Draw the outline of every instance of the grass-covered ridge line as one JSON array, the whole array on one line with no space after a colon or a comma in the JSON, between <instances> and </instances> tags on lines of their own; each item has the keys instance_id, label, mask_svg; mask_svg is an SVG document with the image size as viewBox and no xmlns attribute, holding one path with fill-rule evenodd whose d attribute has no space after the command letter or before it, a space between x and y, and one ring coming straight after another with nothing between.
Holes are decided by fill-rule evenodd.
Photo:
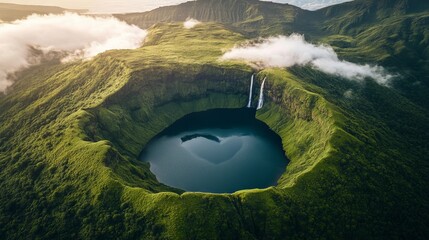
<instances>
[{"instance_id":1,"label":"grass-covered ridge line","mask_svg":"<svg viewBox=\"0 0 429 240\"><path fill-rule=\"evenodd\" d=\"M14 87L15 94L6 96L2 101L2 107L9 110L2 113L2 150L12 152L12 156L1 154L2 164L16 163L11 165L2 165L2 178L12 175L17 177L1 184L7 189L13 189L1 200L22 198L22 187L12 187L19 181L28 181L28 185L35 185L32 191L47 197L40 199L30 195L20 200L33 199L42 210L45 206L60 214L65 203L72 206L70 214L77 217L78 212L87 212L68 224L73 234L62 227L64 214L54 215L41 224L35 224L35 228L19 234L48 237L57 236L56 228L64 231L62 236L119 236L117 231L124 235L142 233L143 229L132 224L125 229L108 228L109 224L101 231L95 231L105 219L99 217L127 202L123 211L116 216L123 221L139 221L132 209L136 209L146 217L153 211L162 211L161 217L169 209L147 204L158 199L163 202L175 195L172 205L180 204L172 221L154 216L150 223L166 229L158 233L155 226L152 233L174 237L178 234L186 234L175 229L175 224L183 224L182 220L192 206L189 202L196 201L196 214L202 199L211 196L214 202L229 212L235 212L235 200L249 194L245 191L236 196L182 195L189 203L182 201L178 194L150 194L151 192L180 191L159 184L149 170L147 165L137 161L136 157L146 141L174 121L187 113L218 107L240 107L245 105L251 69L244 65L217 61L222 51L243 38L216 25L206 26L219 31L211 31L212 48L189 50L192 42L209 37L200 35L205 29L178 34L182 25L163 25L153 30L155 36L161 32L156 44L150 44L136 51L115 51L102 55L91 61L65 66L57 73L50 65L29 70L28 78L20 80ZM40 211L32 217L17 216L33 210L17 211L20 207L6 204L4 210L13 218L33 222L45 217ZM3 237L16 236L13 229L24 222L3 223ZM183 49L175 48L175 52L159 53L161 48L180 44L190 41ZM45 71L44 79L31 79L33 71ZM176 36L174 41L163 41L162 32ZM237 226L236 230L245 236L251 234ZM15 99L34 99L17 105ZM10 115L26 120L18 124ZM93 222L82 228L78 226L83 222ZM191 63L196 56L201 61ZM231 215L233 222L238 215ZM140 124L130 124L131 120ZM23 175L12 174L18 171ZM145 64L136 64L140 60ZM32 92L26 91L31 86ZM213 230L217 226L214 221Z\"/></svg>"},{"instance_id":2,"label":"grass-covered ridge line","mask_svg":"<svg viewBox=\"0 0 429 240\"><path fill-rule=\"evenodd\" d=\"M193 18L203 22L214 22L226 24L237 32L243 33L247 35L257 36L259 33L266 34L270 34L277 33L284 30L292 30L296 24L302 27L309 27L307 22L311 22L314 18L310 11L304 10L292 5L252 0L200 0L196 1L190 1L174 6L161 7L148 12L142 13L116 14L115 17L134 25L144 28L150 27L154 24L160 23L179 22L186 21L187 18ZM306 23L302 24L303 20Z\"/></svg>"},{"instance_id":3,"label":"grass-covered ridge line","mask_svg":"<svg viewBox=\"0 0 429 240\"><path fill-rule=\"evenodd\" d=\"M305 35L307 40L314 43L325 42L333 46L341 58L353 62L367 63L386 67L393 74L399 76L399 80L394 82L394 86L401 91L403 95L429 110L428 102L425 97L429 91L429 68L428 42L429 36L427 29L429 6L428 1L412 0L357 0L327 7L316 11L306 11L290 5L263 1L245 0L224 1L212 0L200 0L192 1L175 6L162 7L148 12L115 15L116 17L125 21L145 28L163 22L185 21L186 17L192 17L204 22L221 22L229 28L241 33L248 37L261 37L299 33Z\"/></svg>"},{"instance_id":4,"label":"grass-covered ridge line","mask_svg":"<svg viewBox=\"0 0 429 240\"><path fill-rule=\"evenodd\" d=\"M202 24L191 30L184 30L181 23L157 25L153 28L145 46L136 50L110 51L90 61L65 65L50 64L28 70L7 96L0 97L0 187L5 190L0 196L0 239L40 238L87 239L281 239L349 238L371 239L408 237L418 239L427 235L425 210L428 202L421 194L427 192L427 151L425 147L428 113L393 91L368 81L361 85L339 79L307 68L271 69L260 72L257 79L267 76L267 104L258 114L258 118L264 121L283 138L283 146L291 162L277 187L260 190L246 190L231 194L184 193L158 183L146 164L136 160L137 153L150 138L186 113L217 107L236 107L245 106L252 69L242 63L217 61L223 52L245 39L242 35L232 32L219 24ZM343 92L353 88L353 99L344 98Z\"/></svg>"},{"instance_id":5,"label":"grass-covered ridge line","mask_svg":"<svg viewBox=\"0 0 429 240\"><path fill-rule=\"evenodd\" d=\"M222 107L243 107L246 103L249 78L251 74L250 69L224 70L214 67L206 66L200 74L204 76L196 79L191 70L174 72L165 79L173 86L159 85L144 92L139 86L154 81L160 81L166 69L159 69L154 80L141 69L138 74L139 79L133 79L129 82L134 88L124 87L117 96L113 95L106 103L94 109L89 110L99 122L96 126L85 126L93 131L92 139L107 137L119 151L131 158L136 158L143 144L177 119L190 112ZM313 152L313 162L306 163L308 155L291 158L291 162L301 166L292 170L293 176L286 172L278 187L261 190L244 190L232 195L222 194L185 193L180 195L173 193L161 193L165 191L175 191L170 189L159 190L148 184L151 194L144 187L138 187L122 180L124 186L123 199L131 204L140 214L149 215L162 226L162 236L169 238L180 239L195 235L202 237L206 236L220 236L217 228L221 227L222 233L229 238L253 238L256 225L245 231L233 223L236 218L250 218L246 209L264 208L272 214L280 208L280 203L271 198L285 198L288 192L286 186L292 186L300 174L310 171L324 155L319 153L328 149L324 145L312 147L312 143L307 143ZM277 126L274 130L284 135L291 129L300 132L309 131L309 127L315 129L310 140L320 145L316 138L319 130L324 127L328 129L334 127L326 119L334 109L319 95L309 92L290 74L281 69L260 73L269 75L277 86L277 91L284 91L288 104L274 102L266 107L266 111L259 118ZM159 92L163 93L162 98L158 98L159 105L151 106L150 95L160 96ZM186 223L190 216L199 227L187 230ZM288 146L287 152L298 151L306 152L307 148L295 150L296 146ZM118 176L130 176L129 172L117 172ZM224 220L235 226L232 230L229 225L223 225ZM217 207L206 210L207 204L213 204ZM116 168L120 165L127 169L127 164L119 162ZM272 92L275 86L268 86L268 91ZM282 234L275 229L269 229L276 232L268 234ZM189 82L196 87L189 90ZM147 183L148 177L139 180ZM212 218L207 219L204 214L209 214ZM287 84L293 85L294 93ZM167 78L173 74L175 78ZM156 216L166 216L166 218L160 218ZM120 138L126 138L125 142ZM147 164L144 168L148 170Z\"/></svg>"},{"instance_id":6,"label":"grass-covered ridge line","mask_svg":"<svg viewBox=\"0 0 429 240\"><path fill-rule=\"evenodd\" d=\"M267 86L268 96L272 102L257 113L258 118L265 122L277 133L281 136L286 154L291 161L287 167L287 169L279 181L279 186L292 186L297 180L299 176L307 172L311 171L316 164L324 159L335 150L332 144L333 135L340 130L337 120L341 119L341 115L335 107L320 95L312 92L305 89L296 76L284 70L276 69L260 72L269 78Z\"/></svg>"},{"instance_id":7,"label":"grass-covered ridge line","mask_svg":"<svg viewBox=\"0 0 429 240\"><path fill-rule=\"evenodd\" d=\"M211 45L217 46L211 53L210 48L205 47L204 51L198 47L194 53L201 56L195 56L183 49L186 53L185 58L181 60L181 64L176 64L164 66L168 60L158 66L151 64L149 68L139 66L128 84L133 87L126 86L116 94L108 99L101 107L90 111L94 113L94 119L90 122L98 122L98 124L86 127L92 140L100 140L107 139L115 144L119 151L136 158L145 144L158 133L181 117L192 112L225 107L244 107L251 69L238 65L233 68L224 68L229 64L218 60L221 53L214 50L227 45L225 39L231 39L231 35L217 25L211 24L200 27L194 31L185 31L184 35L176 34L183 26L174 24L164 24L154 27L148 38L147 45L138 51L145 54L145 59L152 59L150 54L155 51L157 59L163 57L162 51L169 50L175 46L174 52L169 51L168 59L183 54L176 45L208 38L200 35L206 28L210 27L213 40L207 40L204 46ZM275 99L271 105L264 108L264 115L260 119L268 123L284 140L284 149L291 162L287 172L282 176L280 187L293 185L299 175L310 170L331 151L330 139L335 130L334 108L322 96L307 91L297 78L283 70L277 70L263 72L259 74L270 74L269 97ZM200 64L187 64L187 56L200 58ZM238 36L232 40L242 40ZM134 58L129 58L133 65ZM121 58L128 59L126 54Z\"/></svg>"},{"instance_id":8,"label":"grass-covered ridge line","mask_svg":"<svg viewBox=\"0 0 429 240\"><path fill-rule=\"evenodd\" d=\"M93 141L108 139L122 154L128 154L130 158L136 158L145 144L153 137L175 121L187 114L194 112L217 108L238 108L246 105L248 82L251 72L239 69L235 70L230 70L208 66L198 69L199 72L192 73L193 69L187 66L186 71L174 70L176 68L162 69L148 74L143 71L139 73L140 78L130 81L133 86L132 90L125 86L123 90L118 92L118 97L114 95L102 106L89 110L94 116L89 125L84 127L87 133ZM310 171L321 159L331 151L330 140L335 130L334 108L319 95L307 91L293 76L282 70L271 71L270 79L274 85L267 87L274 98L285 94L283 101L273 102L265 107L259 118L269 124L284 140L284 149L291 162L286 173L282 177L279 187L291 186L302 173ZM147 83L160 81L164 83L153 85ZM165 71L173 71L166 76ZM140 84L147 85L145 89ZM182 70L182 65L177 67Z\"/></svg>"}]
</instances>

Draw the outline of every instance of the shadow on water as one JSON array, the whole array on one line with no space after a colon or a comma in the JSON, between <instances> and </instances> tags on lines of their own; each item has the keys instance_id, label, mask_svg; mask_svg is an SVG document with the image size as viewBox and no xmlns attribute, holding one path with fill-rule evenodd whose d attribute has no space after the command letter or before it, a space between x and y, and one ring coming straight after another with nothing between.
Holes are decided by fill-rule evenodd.
<instances>
[{"instance_id":1,"label":"shadow on water","mask_svg":"<svg viewBox=\"0 0 429 240\"><path fill-rule=\"evenodd\" d=\"M288 161L283 150L280 137L276 134L264 123L255 118L256 110L247 108L240 109L216 109L189 114L178 120L152 139L141 152L140 159L150 163L150 169L161 183L188 191L223 193L230 193L241 189L264 188L275 185L278 179L285 170Z\"/></svg>"}]
</instances>

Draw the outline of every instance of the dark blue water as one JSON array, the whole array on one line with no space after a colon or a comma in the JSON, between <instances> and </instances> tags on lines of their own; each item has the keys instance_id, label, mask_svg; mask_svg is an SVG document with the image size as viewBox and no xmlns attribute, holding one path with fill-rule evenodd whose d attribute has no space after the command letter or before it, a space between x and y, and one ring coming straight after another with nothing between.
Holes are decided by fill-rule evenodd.
<instances>
[{"instance_id":1,"label":"dark blue water","mask_svg":"<svg viewBox=\"0 0 429 240\"><path fill-rule=\"evenodd\" d=\"M207 111L190 114L177 121L151 140L141 154L140 159L150 163L150 169L156 176L158 181L167 185L188 191L220 193L230 193L243 189L264 188L275 185L278 179L284 171L288 162L283 151L280 137L270 130L266 124L256 119L254 109L216 109Z\"/></svg>"}]
</instances>

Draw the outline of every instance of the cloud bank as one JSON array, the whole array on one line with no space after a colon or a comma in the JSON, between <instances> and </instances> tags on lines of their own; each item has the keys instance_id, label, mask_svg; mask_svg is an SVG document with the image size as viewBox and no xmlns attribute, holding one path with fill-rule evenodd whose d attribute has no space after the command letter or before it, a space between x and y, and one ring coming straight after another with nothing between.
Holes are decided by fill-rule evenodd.
<instances>
[{"instance_id":1,"label":"cloud bank","mask_svg":"<svg viewBox=\"0 0 429 240\"><path fill-rule=\"evenodd\" d=\"M184 27L187 29L191 29L195 27L196 25L201 24L201 22L195 19L190 18L189 20L188 18L188 20L184 22Z\"/></svg>"},{"instance_id":2,"label":"cloud bank","mask_svg":"<svg viewBox=\"0 0 429 240\"><path fill-rule=\"evenodd\" d=\"M0 24L0 92L5 92L7 88L13 84L12 76L18 71L40 63L44 56L54 53L61 53L63 57L62 61L69 61L79 59L87 59L93 57L102 52L113 49L133 49L139 47L147 34L147 32L135 26L129 25L114 18L105 18L85 16L69 13L61 15L33 15L23 20L19 20L11 23L6 23Z\"/></svg>"},{"instance_id":3,"label":"cloud bank","mask_svg":"<svg viewBox=\"0 0 429 240\"><path fill-rule=\"evenodd\" d=\"M324 45L314 45L306 42L303 36L298 34L294 34L287 36L271 37L255 44L249 44L245 46L236 47L227 52L223 55L222 59L227 60L243 60L259 68L276 67L308 66L326 73L347 78L347 79L361 81L366 78L372 78L378 83L382 85L387 85L393 76L389 74L380 66L362 65L340 60L332 47Z\"/></svg>"}]
</instances>

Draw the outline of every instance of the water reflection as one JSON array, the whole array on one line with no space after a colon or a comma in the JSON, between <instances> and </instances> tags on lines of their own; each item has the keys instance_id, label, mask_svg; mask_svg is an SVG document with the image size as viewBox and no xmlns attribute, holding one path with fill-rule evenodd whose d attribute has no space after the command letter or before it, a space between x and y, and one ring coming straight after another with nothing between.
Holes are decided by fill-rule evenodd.
<instances>
[{"instance_id":1,"label":"water reflection","mask_svg":"<svg viewBox=\"0 0 429 240\"><path fill-rule=\"evenodd\" d=\"M174 123L152 140L142 152L141 159L150 163L150 169L156 176L159 181L167 185L189 191L194 191L220 193L228 193L243 189L262 188L274 185L280 176L285 170L287 160L282 149L280 138L263 123L254 117L255 110L249 109L216 109L203 112L190 114Z\"/></svg>"}]
</instances>

